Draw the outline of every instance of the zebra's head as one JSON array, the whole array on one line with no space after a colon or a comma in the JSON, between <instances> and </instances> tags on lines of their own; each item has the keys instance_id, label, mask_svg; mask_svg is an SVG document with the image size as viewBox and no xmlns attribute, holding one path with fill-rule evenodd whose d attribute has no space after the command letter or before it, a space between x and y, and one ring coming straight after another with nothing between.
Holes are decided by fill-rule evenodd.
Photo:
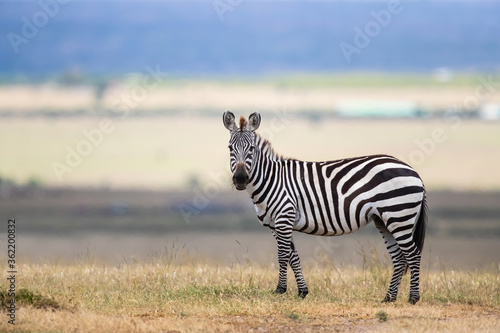
<instances>
[{"instance_id":1,"label":"zebra's head","mask_svg":"<svg viewBox=\"0 0 500 333\"><path fill-rule=\"evenodd\" d=\"M230 167L233 174L233 183L237 190L245 190L249 180L249 174L252 169L254 159L255 143L255 130L257 130L260 124L261 118L260 114L257 112L252 113L249 117L248 122L242 115L239 122L239 128L235 122L235 115L230 111L228 110L223 113L223 121L224 125L230 132L230 139L228 147L230 151Z\"/></svg>"}]
</instances>

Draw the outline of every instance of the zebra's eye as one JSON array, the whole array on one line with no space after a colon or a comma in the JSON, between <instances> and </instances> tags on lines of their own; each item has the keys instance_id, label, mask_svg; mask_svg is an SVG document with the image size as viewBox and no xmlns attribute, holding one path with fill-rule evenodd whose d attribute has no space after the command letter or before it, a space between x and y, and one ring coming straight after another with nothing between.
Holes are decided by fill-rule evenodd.
<instances>
[{"instance_id":1,"label":"zebra's eye","mask_svg":"<svg viewBox=\"0 0 500 333\"><path fill-rule=\"evenodd\" d=\"M233 150L233 148L230 144L228 147L231 153Z\"/></svg>"}]
</instances>

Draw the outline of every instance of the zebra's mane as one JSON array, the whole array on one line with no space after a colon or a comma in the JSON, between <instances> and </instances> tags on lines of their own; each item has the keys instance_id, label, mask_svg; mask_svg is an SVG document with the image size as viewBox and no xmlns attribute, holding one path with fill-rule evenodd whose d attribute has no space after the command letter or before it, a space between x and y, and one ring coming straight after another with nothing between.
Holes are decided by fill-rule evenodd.
<instances>
[{"instance_id":1,"label":"zebra's mane","mask_svg":"<svg viewBox=\"0 0 500 333\"><path fill-rule=\"evenodd\" d=\"M265 148L267 151L266 155L268 155L273 158L277 160L296 160L293 158L289 158L275 152L274 148L269 140L268 140L264 138L260 135L258 133L254 132L256 137L256 142L258 143L259 149L263 151Z\"/></svg>"}]
</instances>

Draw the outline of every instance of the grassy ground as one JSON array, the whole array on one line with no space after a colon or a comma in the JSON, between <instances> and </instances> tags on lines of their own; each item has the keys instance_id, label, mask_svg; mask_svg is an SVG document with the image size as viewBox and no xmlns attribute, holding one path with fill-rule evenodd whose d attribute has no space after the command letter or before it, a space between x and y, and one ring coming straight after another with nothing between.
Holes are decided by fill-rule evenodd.
<instances>
[{"instance_id":1,"label":"grassy ground","mask_svg":"<svg viewBox=\"0 0 500 333\"><path fill-rule=\"evenodd\" d=\"M66 265L55 263L22 265L19 269L17 287L24 290L17 299L16 332L105 332L235 332L262 331L267 332L290 331L299 332L322 331L430 332L439 331L468 332L472 331L497 332L500 328L500 276L497 271L477 271L467 272L423 270L421 277L422 300L412 307L406 302L409 288L408 275L403 280L398 301L392 304L381 304L391 272L375 260L363 268L338 268L331 264L321 267L309 265L305 269L305 276L311 292L305 300L299 299L293 279L289 275L289 291L283 295L272 294L277 278L277 268L270 266L237 265L230 267L212 263L194 262L174 251L162 253L148 263L132 263L113 266L88 260ZM0 330L5 331L13 329L2 314ZM0 290L6 290L6 280L2 279Z\"/></svg>"}]
</instances>

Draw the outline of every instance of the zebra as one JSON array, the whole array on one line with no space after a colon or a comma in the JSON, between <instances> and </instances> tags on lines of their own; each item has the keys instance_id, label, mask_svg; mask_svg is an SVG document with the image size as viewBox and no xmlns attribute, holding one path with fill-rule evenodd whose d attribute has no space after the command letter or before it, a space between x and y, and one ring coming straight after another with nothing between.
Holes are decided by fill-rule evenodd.
<instances>
[{"instance_id":1,"label":"zebra","mask_svg":"<svg viewBox=\"0 0 500 333\"><path fill-rule=\"evenodd\" d=\"M262 225L269 228L277 242L279 270L278 284L275 293L285 293L287 289L287 264L291 267L296 279L299 297L305 298L308 293L308 288L303 275L299 257L292 236L293 230L313 235L334 236L352 233L373 221L384 240L394 266L393 274L385 297L382 302L394 302L397 298L398 291L403 274L409 269L411 274L409 303L414 304L420 300L419 283L419 272L427 222L426 192L422 180L415 170L405 163L389 155L375 155L320 162L307 162L278 155L268 141L255 132L260 127L261 117L257 111L251 114L247 120L242 116L237 127L234 114L228 110L223 113L223 125L230 131L229 150L233 185L238 190L246 190L252 199L257 216Z\"/></svg>"}]
</instances>

